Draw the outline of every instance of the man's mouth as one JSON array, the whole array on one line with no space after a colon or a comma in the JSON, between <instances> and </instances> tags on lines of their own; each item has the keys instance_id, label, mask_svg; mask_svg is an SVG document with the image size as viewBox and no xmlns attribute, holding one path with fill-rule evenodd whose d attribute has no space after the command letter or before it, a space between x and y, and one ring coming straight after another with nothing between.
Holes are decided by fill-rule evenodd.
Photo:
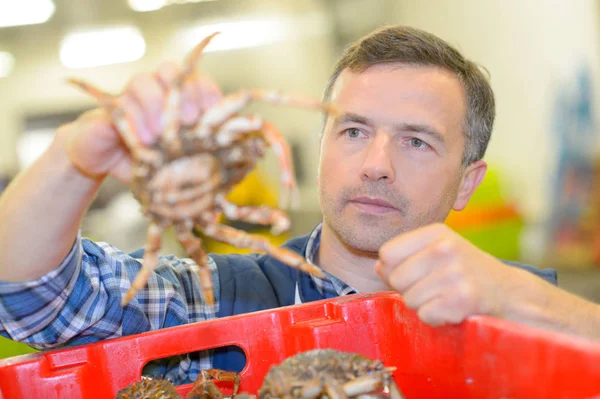
<instances>
[{"instance_id":1,"label":"man's mouth","mask_svg":"<svg viewBox=\"0 0 600 399\"><path fill-rule=\"evenodd\" d=\"M384 213L393 211L397 211L399 210L388 202L379 198L374 198L362 196L353 198L350 201L353 205L364 211L372 213Z\"/></svg>"}]
</instances>

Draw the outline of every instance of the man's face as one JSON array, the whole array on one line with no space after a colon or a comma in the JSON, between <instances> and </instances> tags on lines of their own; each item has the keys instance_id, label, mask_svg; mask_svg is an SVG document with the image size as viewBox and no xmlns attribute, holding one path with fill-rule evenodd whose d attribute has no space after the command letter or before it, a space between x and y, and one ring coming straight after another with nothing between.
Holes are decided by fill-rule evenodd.
<instances>
[{"instance_id":1,"label":"man's face","mask_svg":"<svg viewBox=\"0 0 600 399\"><path fill-rule=\"evenodd\" d=\"M485 163L480 161L464 169L460 166L466 142L462 128L466 110L465 91L455 75L442 69L433 67L391 65L377 65L359 74L346 70L341 73L333 89L331 101L342 109L344 115L328 119L321 141L318 181L320 201L326 228L331 228L344 243L360 251L377 252L382 244L400 233L434 222L443 222L452 208L462 209L485 174Z\"/></svg>"}]
</instances>

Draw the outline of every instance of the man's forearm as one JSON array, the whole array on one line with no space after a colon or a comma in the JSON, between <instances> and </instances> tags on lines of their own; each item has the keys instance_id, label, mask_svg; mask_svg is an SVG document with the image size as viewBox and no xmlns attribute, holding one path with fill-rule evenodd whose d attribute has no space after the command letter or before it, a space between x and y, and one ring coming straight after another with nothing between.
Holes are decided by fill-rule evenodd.
<instances>
[{"instance_id":1,"label":"man's forearm","mask_svg":"<svg viewBox=\"0 0 600 399\"><path fill-rule=\"evenodd\" d=\"M530 283L520 286L520 295L513 295L504 317L508 319L541 328L594 339L600 339L600 305L594 303L552 285L534 276Z\"/></svg>"},{"instance_id":2,"label":"man's forearm","mask_svg":"<svg viewBox=\"0 0 600 399\"><path fill-rule=\"evenodd\" d=\"M46 152L29 168L20 174L9 186L0 198L0 281L21 282L39 278L57 267L69 252L77 235L82 218L102 181L88 178L80 173L69 161L61 139L57 138Z\"/></svg>"}]
</instances>

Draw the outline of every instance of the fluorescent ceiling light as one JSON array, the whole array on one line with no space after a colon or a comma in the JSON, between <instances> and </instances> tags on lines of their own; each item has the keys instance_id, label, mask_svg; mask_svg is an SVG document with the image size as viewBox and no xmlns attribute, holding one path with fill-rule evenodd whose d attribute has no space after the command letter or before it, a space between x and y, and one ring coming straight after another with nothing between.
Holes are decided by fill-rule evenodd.
<instances>
[{"instance_id":1,"label":"fluorescent ceiling light","mask_svg":"<svg viewBox=\"0 0 600 399\"><path fill-rule=\"evenodd\" d=\"M118 27L80 32L74 32L66 36L61 43L60 54L60 59L64 66L68 68L82 68L131 62L138 60L145 54L146 48L146 44L140 31L134 27Z\"/></svg>"},{"instance_id":2,"label":"fluorescent ceiling light","mask_svg":"<svg viewBox=\"0 0 600 399\"><path fill-rule=\"evenodd\" d=\"M0 27L5 27L26 25L39 24L48 21L55 12L55 5L52 0L0 0Z\"/></svg>"},{"instance_id":3,"label":"fluorescent ceiling light","mask_svg":"<svg viewBox=\"0 0 600 399\"><path fill-rule=\"evenodd\" d=\"M133 11L144 12L158 10L167 5L167 0L128 0L128 3L131 9L135 10Z\"/></svg>"},{"instance_id":4,"label":"fluorescent ceiling light","mask_svg":"<svg viewBox=\"0 0 600 399\"><path fill-rule=\"evenodd\" d=\"M204 52L219 51L255 47L277 43L299 40L326 34L331 30L328 20L322 13L308 13L296 16L276 15L268 17L254 18L250 17L234 21L226 21L204 22L190 28L183 28L173 36L173 46L188 52L204 38L215 32L219 32L208 45Z\"/></svg>"},{"instance_id":5,"label":"fluorescent ceiling light","mask_svg":"<svg viewBox=\"0 0 600 399\"><path fill-rule=\"evenodd\" d=\"M261 20L251 20L217 23L209 25L204 25L190 29L184 33L186 46L190 48L196 45L205 37L215 32L221 33L214 37L206 48L204 52L231 50L231 49L255 47L282 41L286 39L288 30L284 19L263 19Z\"/></svg>"},{"instance_id":6,"label":"fluorescent ceiling light","mask_svg":"<svg viewBox=\"0 0 600 399\"><path fill-rule=\"evenodd\" d=\"M0 52L0 78L2 78L8 76L12 71L14 64L14 58L11 53L5 52Z\"/></svg>"},{"instance_id":7,"label":"fluorescent ceiling light","mask_svg":"<svg viewBox=\"0 0 600 399\"><path fill-rule=\"evenodd\" d=\"M142 12L153 11L158 10L166 6L174 4L199 3L198 2L216 1L214 0L128 0L128 3L131 9L135 11Z\"/></svg>"}]
</instances>

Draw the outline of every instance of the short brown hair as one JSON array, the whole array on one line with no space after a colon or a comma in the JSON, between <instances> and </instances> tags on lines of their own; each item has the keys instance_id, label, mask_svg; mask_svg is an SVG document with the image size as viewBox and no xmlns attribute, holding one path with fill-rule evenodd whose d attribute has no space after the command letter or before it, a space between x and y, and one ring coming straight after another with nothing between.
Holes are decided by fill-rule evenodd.
<instances>
[{"instance_id":1,"label":"short brown hair","mask_svg":"<svg viewBox=\"0 0 600 399\"><path fill-rule=\"evenodd\" d=\"M346 69L359 74L375 64L402 64L432 66L437 66L455 73L465 88L467 100L467 110L464 123L465 149L462 162L464 166L483 158L491 136L495 114L495 103L493 91L487 79L478 65L467 59L457 50L441 39L432 34L415 28L404 26L387 26L377 30L349 45L345 50L335 66L324 93L324 101L330 101L333 87L339 75Z\"/></svg>"}]
</instances>

